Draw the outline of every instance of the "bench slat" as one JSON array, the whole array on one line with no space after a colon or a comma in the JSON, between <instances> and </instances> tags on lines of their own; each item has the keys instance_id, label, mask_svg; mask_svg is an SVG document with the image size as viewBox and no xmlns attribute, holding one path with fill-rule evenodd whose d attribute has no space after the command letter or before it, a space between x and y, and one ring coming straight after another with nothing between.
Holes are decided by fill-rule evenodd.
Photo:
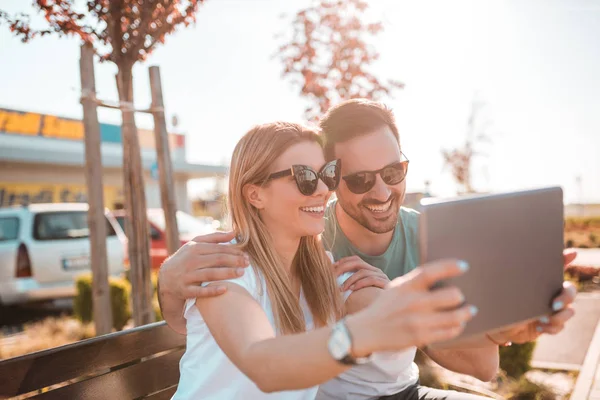
<instances>
[{"instance_id":1,"label":"bench slat","mask_svg":"<svg viewBox=\"0 0 600 400\"><path fill-rule=\"evenodd\" d=\"M89 400L122 399L135 399L176 385L179 380L179 361L185 350L177 350L170 353L99 376L44 393L33 397L33 399L44 400L84 399ZM162 397L150 397L155 400Z\"/></svg>"},{"instance_id":2,"label":"bench slat","mask_svg":"<svg viewBox=\"0 0 600 400\"><path fill-rule=\"evenodd\" d=\"M185 346L185 336L177 334L168 327L164 321L98 337L55 348L33 353L19 357L0 361L0 399L21 394L117 366L165 351Z\"/></svg>"},{"instance_id":3,"label":"bench slat","mask_svg":"<svg viewBox=\"0 0 600 400\"><path fill-rule=\"evenodd\" d=\"M177 386L174 386L174 387L166 389L158 393L156 393L150 396L148 396L143 400L170 400L175 393L177 389Z\"/></svg>"}]
</instances>

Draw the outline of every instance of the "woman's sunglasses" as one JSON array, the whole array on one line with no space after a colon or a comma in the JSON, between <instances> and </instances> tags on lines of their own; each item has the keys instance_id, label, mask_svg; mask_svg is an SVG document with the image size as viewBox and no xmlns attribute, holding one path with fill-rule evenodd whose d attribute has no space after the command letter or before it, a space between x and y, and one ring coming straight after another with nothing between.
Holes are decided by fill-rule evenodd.
<instances>
[{"instance_id":1,"label":"woman's sunglasses","mask_svg":"<svg viewBox=\"0 0 600 400\"><path fill-rule=\"evenodd\" d=\"M363 171L344 176L343 178L349 190L355 194L364 194L373 188L376 182L377 175L379 174L386 185L396 185L400 183L405 179L408 169L409 160L401 153L404 158L404 160L388 165L379 170L371 171Z\"/></svg>"},{"instance_id":2,"label":"woman's sunglasses","mask_svg":"<svg viewBox=\"0 0 600 400\"><path fill-rule=\"evenodd\" d=\"M340 183L341 160L337 159L326 164L317 172L309 166L303 165L293 165L291 168L270 174L264 182L288 176L293 176L300 192L304 195L309 196L314 194L317 190L319 178L323 181L327 187L329 191L334 191Z\"/></svg>"}]
</instances>

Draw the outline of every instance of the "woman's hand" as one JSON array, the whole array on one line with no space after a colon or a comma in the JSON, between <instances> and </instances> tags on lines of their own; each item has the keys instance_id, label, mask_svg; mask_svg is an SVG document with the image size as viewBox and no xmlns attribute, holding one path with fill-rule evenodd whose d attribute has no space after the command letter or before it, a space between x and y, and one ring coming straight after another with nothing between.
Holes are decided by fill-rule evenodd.
<instances>
[{"instance_id":1,"label":"woman's hand","mask_svg":"<svg viewBox=\"0 0 600 400\"><path fill-rule=\"evenodd\" d=\"M347 316L347 322L355 344L355 356L364 356L376 351L402 351L412 346L421 347L435 342L448 340L460 335L466 324L478 311L475 307L463 304L465 297L459 289L451 286L435 289L431 289L437 282L463 274L468 268L467 262L446 260L436 262L420 267L401 277L392 280L371 305L353 315Z\"/></svg>"}]
</instances>

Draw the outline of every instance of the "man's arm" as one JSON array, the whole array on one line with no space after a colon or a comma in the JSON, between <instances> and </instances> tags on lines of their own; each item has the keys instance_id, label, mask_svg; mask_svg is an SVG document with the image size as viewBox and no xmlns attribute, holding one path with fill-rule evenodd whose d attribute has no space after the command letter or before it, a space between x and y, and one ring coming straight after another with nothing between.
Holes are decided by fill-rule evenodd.
<instances>
[{"instance_id":1,"label":"man's arm","mask_svg":"<svg viewBox=\"0 0 600 400\"><path fill-rule=\"evenodd\" d=\"M187 298L200 298L217 296L226 292L226 287L222 285L211 285L207 287L200 287L201 283L236 278L244 274L243 268L249 265L247 256L240 250L233 245L225 244L233 240L234 236L233 232L223 233L219 232L197 237L183 246L163 263L158 274L158 299L163 317L169 326L175 331L181 334L186 334L186 322L182 312Z\"/></svg>"},{"instance_id":2,"label":"man's arm","mask_svg":"<svg viewBox=\"0 0 600 400\"><path fill-rule=\"evenodd\" d=\"M452 349L438 349L426 348L425 352L436 362L447 369L460 373L471 375L483 381L491 380L496 374L499 362L498 343L504 343L508 342L523 343L535 340L544 333L553 334L559 333L567 322L574 314L572 304L576 295L576 288L569 282L565 282L563 290L554 300L556 313L541 320L524 323L500 332L496 332L471 340L460 345L460 348ZM568 266L576 257L576 253L569 250L564 250L564 266Z\"/></svg>"},{"instance_id":3,"label":"man's arm","mask_svg":"<svg viewBox=\"0 0 600 400\"><path fill-rule=\"evenodd\" d=\"M489 381L496 375L499 363L498 346L485 337L478 339L472 340L462 345L460 349L428 349L424 350L435 362L452 371L469 375L484 381ZM358 271L343 284L343 291L354 285L355 289L346 302L345 307L348 314L357 312L371 304L381 293L383 289L376 287L364 287L363 282L372 284L369 280L376 278L385 280L385 275L379 276L370 274L372 269L379 270L367 264L360 258L353 256L341 260L335 265L336 273L340 274L349 271ZM369 274L368 278L363 278L361 273Z\"/></svg>"},{"instance_id":4,"label":"man's arm","mask_svg":"<svg viewBox=\"0 0 600 400\"><path fill-rule=\"evenodd\" d=\"M472 376L482 381L489 381L495 377L498 371L499 365L499 355L498 346L487 339L482 339L466 344L459 349L434 349L426 346L423 350L431 359L441 366L451 371Z\"/></svg>"},{"instance_id":5,"label":"man's arm","mask_svg":"<svg viewBox=\"0 0 600 400\"><path fill-rule=\"evenodd\" d=\"M469 375L486 382L493 379L497 372L499 364L498 346L493 343L487 338L476 339L464 344L461 349L433 349L426 347L424 350L428 356L441 366L452 371ZM349 314L356 313L369 305L382 293L383 289L372 287L367 287L356 291L351 294L346 302L346 312Z\"/></svg>"}]
</instances>

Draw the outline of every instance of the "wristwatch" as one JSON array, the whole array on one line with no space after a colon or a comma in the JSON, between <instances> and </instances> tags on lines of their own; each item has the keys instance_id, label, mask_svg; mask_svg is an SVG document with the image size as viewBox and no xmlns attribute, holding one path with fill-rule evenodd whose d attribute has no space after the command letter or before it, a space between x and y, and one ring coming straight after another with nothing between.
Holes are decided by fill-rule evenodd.
<instances>
[{"instance_id":1,"label":"wristwatch","mask_svg":"<svg viewBox=\"0 0 600 400\"><path fill-rule=\"evenodd\" d=\"M328 341L328 349L331 356L337 361L345 365L354 365L368 363L372 357L353 357L351 353L352 351L352 337L345 322L345 319L342 319L336 323L333 328Z\"/></svg>"}]
</instances>

